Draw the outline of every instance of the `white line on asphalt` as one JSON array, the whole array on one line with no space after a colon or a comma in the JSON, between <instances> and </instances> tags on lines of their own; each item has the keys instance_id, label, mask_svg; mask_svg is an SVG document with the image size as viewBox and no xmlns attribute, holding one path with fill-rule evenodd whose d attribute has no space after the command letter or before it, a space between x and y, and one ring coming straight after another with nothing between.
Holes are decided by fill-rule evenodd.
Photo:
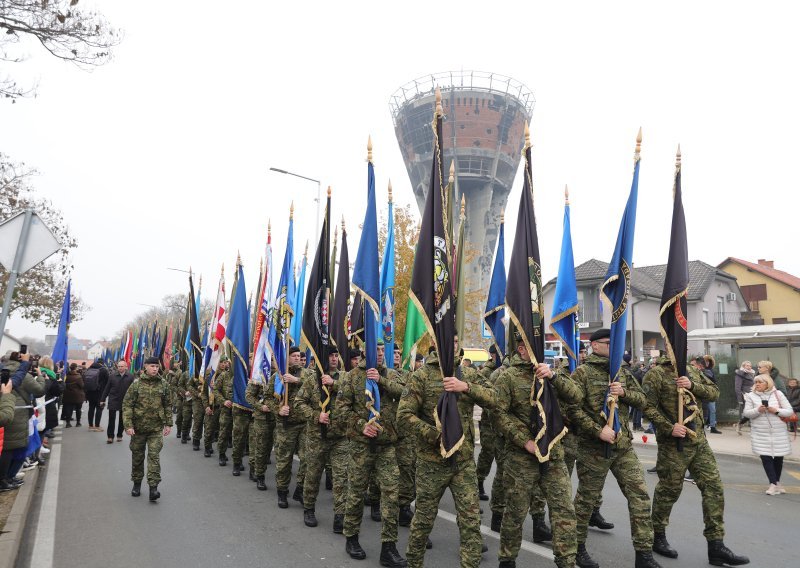
<instances>
[{"instance_id":1,"label":"white line on asphalt","mask_svg":"<svg viewBox=\"0 0 800 568\"><path fill-rule=\"evenodd\" d=\"M35 539L29 568L49 568L53 567L58 488L61 444L53 444L49 455L47 475L39 514L38 524L35 530Z\"/></svg>"},{"instance_id":2,"label":"white line on asphalt","mask_svg":"<svg viewBox=\"0 0 800 568\"><path fill-rule=\"evenodd\" d=\"M547 548L527 541L523 539L521 543L521 548L527 551L552 561L554 557L551 550ZM457 517L449 512L438 509L438 517L455 524L457 521ZM480 528L482 534L489 536L497 540L500 540L500 535L494 532L488 527L482 524Z\"/></svg>"}]
</instances>

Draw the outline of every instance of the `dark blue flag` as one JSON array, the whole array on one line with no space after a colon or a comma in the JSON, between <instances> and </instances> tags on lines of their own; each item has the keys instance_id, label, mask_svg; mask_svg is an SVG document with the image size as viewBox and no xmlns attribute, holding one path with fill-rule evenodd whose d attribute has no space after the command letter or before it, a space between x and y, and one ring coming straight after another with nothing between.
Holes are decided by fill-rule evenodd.
<instances>
[{"instance_id":1,"label":"dark blue flag","mask_svg":"<svg viewBox=\"0 0 800 568\"><path fill-rule=\"evenodd\" d=\"M247 299L242 265L238 264L238 282L232 304L230 318L226 330L226 340L230 348L233 372L233 404L250 409L252 407L245 399L245 392L249 376L249 315L247 309ZM200 360L196 364L200 366Z\"/></svg>"}]
</instances>

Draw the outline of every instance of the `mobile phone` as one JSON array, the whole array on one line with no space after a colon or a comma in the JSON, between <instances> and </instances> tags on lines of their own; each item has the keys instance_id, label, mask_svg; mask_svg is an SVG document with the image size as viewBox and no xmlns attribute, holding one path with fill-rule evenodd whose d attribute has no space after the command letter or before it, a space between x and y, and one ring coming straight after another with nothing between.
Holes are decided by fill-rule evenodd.
<instances>
[{"instance_id":1,"label":"mobile phone","mask_svg":"<svg viewBox=\"0 0 800 568\"><path fill-rule=\"evenodd\" d=\"M19 353L22 355L22 354L26 354L28 350L28 346L25 344L21 344L20 347Z\"/></svg>"},{"instance_id":2,"label":"mobile phone","mask_svg":"<svg viewBox=\"0 0 800 568\"><path fill-rule=\"evenodd\" d=\"M9 369L4 369L0 370L0 381L3 385L7 384L10 379L10 373Z\"/></svg>"},{"instance_id":3,"label":"mobile phone","mask_svg":"<svg viewBox=\"0 0 800 568\"><path fill-rule=\"evenodd\" d=\"M768 407L768 400L764 399L763 398L761 402L763 407Z\"/></svg>"}]
</instances>

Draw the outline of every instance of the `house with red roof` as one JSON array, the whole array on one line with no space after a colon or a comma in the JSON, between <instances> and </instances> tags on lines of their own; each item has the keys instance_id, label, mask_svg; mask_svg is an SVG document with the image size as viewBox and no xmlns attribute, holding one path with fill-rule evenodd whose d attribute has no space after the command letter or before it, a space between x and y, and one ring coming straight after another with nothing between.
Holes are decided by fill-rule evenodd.
<instances>
[{"instance_id":1,"label":"house with red roof","mask_svg":"<svg viewBox=\"0 0 800 568\"><path fill-rule=\"evenodd\" d=\"M736 277L743 296L756 320L746 322L753 324L782 324L800 322L800 277L775 268L773 260L759 259L756 263L733 257L730 257L718 265L718 268Z\"/></svg>"}]
</instances>

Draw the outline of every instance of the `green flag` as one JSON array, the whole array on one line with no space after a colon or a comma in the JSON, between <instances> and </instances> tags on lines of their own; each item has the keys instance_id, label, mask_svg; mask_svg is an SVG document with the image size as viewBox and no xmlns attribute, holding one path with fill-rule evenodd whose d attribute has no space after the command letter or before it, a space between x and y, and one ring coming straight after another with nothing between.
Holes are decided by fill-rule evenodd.
<instances>
[{"instance_id":1,"label":"green flag","mask_svg":"<svg viewBox=\"0 0 800 568\"><path fill-rule=\"evenodd\" d=\"M415 348L426 332L425 323L419 311L414 302L409 299L408 304L404 337L402 365L403 369L411 369L414 362Z\"/></svg>"}]
</instances>

